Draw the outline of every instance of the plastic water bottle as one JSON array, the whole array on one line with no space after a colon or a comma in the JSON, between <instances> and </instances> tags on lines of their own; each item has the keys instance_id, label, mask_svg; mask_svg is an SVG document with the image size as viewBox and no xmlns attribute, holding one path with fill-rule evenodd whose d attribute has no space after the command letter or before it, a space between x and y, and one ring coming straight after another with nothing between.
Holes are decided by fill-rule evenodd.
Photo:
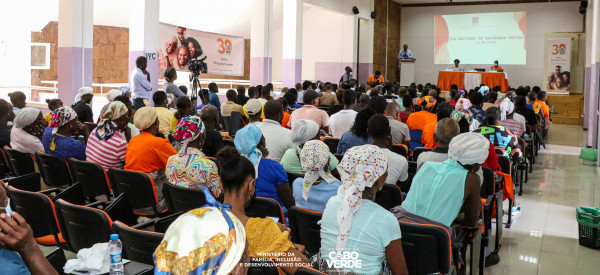
<instances>
[{"instance_id":1,"label":"plastic water bottle","mask_svg":"<svg viewBox=\"0 0 600 275\"><path fill-rule=\"evenodd\" d=\"M119 238L119 234L113 234L110 236L110 240L108 244L108 248L110 256L110 275L123 275L124 271L122 259L122 243Z\"/></svg>"}]
</instances>

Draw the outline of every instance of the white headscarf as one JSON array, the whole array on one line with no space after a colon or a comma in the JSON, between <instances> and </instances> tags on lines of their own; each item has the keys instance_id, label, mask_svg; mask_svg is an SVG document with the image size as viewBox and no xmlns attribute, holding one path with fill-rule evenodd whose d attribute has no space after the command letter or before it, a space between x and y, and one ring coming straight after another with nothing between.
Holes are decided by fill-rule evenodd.
<instances>
[{"instance_id":1,"label":"white headscarf","mask_svg":"<svg viewBox=\"0 0 600 275\"><path fill-rule=\"evenodd\" d=\"M459 162L463 165L480 164L484 163L488 156L490 143L489 140L479 133L467 132L454 137L449 144L448 156L449 158Z\"/></svg>"},{"instance_id":2,"label":"white headscarf","mask_svg":"<svg viewBox=\"0 0 600 275\"><path fill-rule=\"evenodd\" d=\"M505 120L507 116L508 115L514 112L514 105L510 100L509 98L504 98L501 102L500 106L501 114L501 120Z\"/></svg>"},{"instance_id":3,"label":"white headscarf","mask_svg":"<svg viewBox=\"0 0 600 275\"><path fill-rule=\"evenodd\" d=\"M35 122L41 113L39 109L31 107L28 107L21 109L19 113L16 116L14 120L14 125L12 125L16 128L20 128L21 129Z\"/></svg>"},{"instance_id":4,"label":"white headscarf","mask_svg":"<svg viewBox=\"0 0 600 275\"><path fill-rule=\"evenodd\" d=\"M387 160L387 156L379 147L372 145L363 145L350 148L346 153L337 168L342 179L342 185L338 190L338 195L344 197L344 200L340 206L337 213L337 219L339 227L339 231L336 244L336 249L343 249L346 245L353 217L363 202L362 193L366 187L372 187L375 182L386 172L388 164Z\"/></svg>"},{"instance_id":5,"label":"white headscarf","mask_svg":"<svg viewBox=\"0 0 600 275\"><path fill-rule=\"evenodd\" d=\"M111 102L118 96L124 95L122 91L117 89L112 89L114 90L110 90L106 95L107 100L110 102Z\"/></svg>"},{"instance_id":6,"label":"white headscarf","mask_svg":"<svg viewBox=\"0 0 600 275\"><path fill-rule=\"evenodd\" d=\"M329 147L323 142L319 140L311 140L306 142L300 154L300 158L302 170L306 171L303 182L303 191L302 195L305 201L308 200L309 191L314 182L321 178L329 184L338 180L329 173L330 172L324 170L324 166L329 162Z\"/></svg>"},{"instance_id":7,"label":"white headscarf","mask_svg":"<svg viewBox=\"0 0 600 275\"><path fill-rule=\"evenodd\" d=\"M82 96L89 94L93 94L93 89L90 87L83 87L78 90L78 94L76 95L74 99L74 103L81 101Z\"/></svg>"},{"instance_id":8,"label":"white headscarf","mask_svg":"<svg viewBox=\"0 0 600 275\"><path fill-rule=\"evenodd\" d=\"M292 141L296 147L305 143L308 141L313 139L319 132L320 127L315 121L311 120L300 120L294 124L291 129L291 137Z\"/></svg>"}]
</instances>

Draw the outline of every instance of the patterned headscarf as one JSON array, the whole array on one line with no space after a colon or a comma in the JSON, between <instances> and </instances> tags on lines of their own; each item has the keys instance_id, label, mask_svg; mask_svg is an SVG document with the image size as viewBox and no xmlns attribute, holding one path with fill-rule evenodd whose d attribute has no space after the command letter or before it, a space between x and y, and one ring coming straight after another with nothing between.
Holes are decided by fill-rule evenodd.
<instances>
[{"instance_id":1,"label":"patterned headscarf","mask_svg":"<svg viewBox=\"0 0 600 275\"><path fill-rule=\"evenodd\" d=\"M79 89L77 94L74 99L74 103L81 101L81 98L85 95L89 94L93 94L93 89L90 87L83 87Z\"/></svg>"},{"instance_id":2,"label":"patterned headscarf","mask_svg":"<svg viewBox=\"0 0 600 275\"><path fill-rule=\"evenodd\" d=\"M249 125L237 131L235 137L234 144L239 153L250 160L253 164L256 171L256 175L258 175L258 167L260 160L262 157L262 152L256 148L259 143L262 137L262 132L258 126L254 125Z\"/></svg>"},{"instance_id":3,"label":"patterned headscarf","mask_svg":"<svg viewBox=\"0 0 600 275\"><path fill-rule=\"evenodd\" d=\"M469 109L470 109L471 105L469 99L465 98L460 98L457 102L455 106L455 110L452 112L451 117L457 122L458 122L463 118L467 119L466 120L469 124L469 125L473 122L472 114Z\"/></svg>"},{"instance_id":4,"label":"patterned headscarf","mask_svg":"<svg viewBox=\"0 0 600 275\"><path fill-rule=\"evenodd\" d=\"M76 113L71 107L65 106L66 107L61 107L54 110L51 114L51 120L49 126L55 129L51 132L55 135L58 129L58 128L73 120L77 118L77 114Z\"/></svg>"},{"instance_id":5,"label":"patterned headscarf","mask_svg":"<svg viewBox=\"0 0 600 275\"><path fill-rule=\"evenodd\" d=\"M309 191L313 183L317 181L320 177L330 184L338 180L329 173L330 172L324 170L324 166L329 162L329 147L324 142L317 140L312 140L307 142L306 142L300 154L300 158L302 170L306 171L304 176L302 196L303 196L304 200L308 200Z\"/></svg>"},{"instance_id":6,"label":"patterned headscarf","mask_svg":"<svg viewBox=\"0 0 600 275\"><path fill-rule=\"evenodd\" d=\"M181 147L183 148L182 152L184 152L188 144L198 138L201 134L205 132L205 127L201 120L198 116L189 116L181 119L177 125L173 133L173 136L175 140L182 142L183 146Z\"/></svg>"},{"instance_id":7,"label":"patterned headscarf","mask_svg":"<svg viewBox=\"0 0 600 275\"><path fill-rule=\"evenodd\" d=\"M509 98L505 98L501 101L500 105L501 115L501 120L505 120L507 116L508 115L513 113L515 108L514 104Z\"/></svg>"},{"instance_id":8,"label":"patterned headscarf","mask_svg":"<svg viewBox=\"0 0 600 275\"><path fill-rule=\"evenodd\" d=\"M437 100L432 96L426 96L421 99L426 102L427 102L426 108L430 108L434 107L437 103ZM419 105L421 105L422 100L421 102L420 100Z\"/></svg>"},{"instance_id":9,"label":"patterned headscarf","mask_svg":"<svg viewBox=\"0 0 600 275\"><path fill-rule=\"evenodd\" d=\"M375 182L386 172L388 164L387 161L387 156L379 147L372 145L364 145L350 148L346 153L337 168L342 178L342 187L338 189L338 195L344 196L344 200L338 210L337 214L337 219L339 227L339 231L337 239L336 248L341 249L345 248L352 222L352 218L363 202L362 191L367 187L372 187Z\"/></svg>"},{"instance_id":10,"label":"patterned headscarf","mask_svg":"<svg viewBox=\"0 0 600 275\"><path fill-rule=\"evenodd\" d=\"M238 264L242 258L246 247L246 236L245 229L241 221L230 212L230 205L221 204L214 200L208 189L203 188L208 203L202 207L192 210L180 216L168 228L161 243L154 252L155 274L165 275L180 274L192 274L196 275L207 274L223 275L231 273Z\"/></svg>"},{"instance_id":11,"label":"patterned headscarf","mask_svg":"<svg viewBox=\"0 0 600 275\"><path fill-rule=\"evenodd\" d=\"M479 88L478 92L482 94L483 95L484 93L489 91L491 89L487 86L483 86Z\"/></svg>"},{"instance_id":12,"label":"patterned headscarf","mask_svg":"<svg viewBox=\"0 0 600 275\"><path fill-rule=\"evenodd\" d=\"M101 123L97 126L95 134L99 141L103 139L107 141L114 135L117 130L117 124L113 121L119 118L128 113L128 108L122 102L118 101L113 102L109 103L100 117Z\"/></svg>"}]
</instances>

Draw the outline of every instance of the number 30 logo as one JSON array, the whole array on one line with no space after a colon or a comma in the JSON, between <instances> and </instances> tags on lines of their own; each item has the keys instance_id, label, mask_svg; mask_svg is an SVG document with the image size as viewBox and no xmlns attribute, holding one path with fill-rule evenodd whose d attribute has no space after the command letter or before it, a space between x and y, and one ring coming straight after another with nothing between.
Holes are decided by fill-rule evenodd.
<instances>
[{"instance_id":1,"label":"number 30 logo","mask_svg":"<svg viewBox=\"0 0 600 275\"><path fill-rule=\"evenodd\" d=\"M553 47L552 54L555 55L559 54L564 54L566 49L566 45L564 44L559 44L561 45L555 44L553 44L552 47Z\"/></svg>"},{"instance_id":2,"label":"number 30 logo","mask_svg":"<svg viewBox=\"0 0 600 275\"><path fill-rule=\"evenodd\" d=\"M230 53L232 48L232 44L230 40L228 39L224 40L220 38L218 39L219 47L218 52L221 54L227 53L228 54Z\"/></svg>"}]
</instances>

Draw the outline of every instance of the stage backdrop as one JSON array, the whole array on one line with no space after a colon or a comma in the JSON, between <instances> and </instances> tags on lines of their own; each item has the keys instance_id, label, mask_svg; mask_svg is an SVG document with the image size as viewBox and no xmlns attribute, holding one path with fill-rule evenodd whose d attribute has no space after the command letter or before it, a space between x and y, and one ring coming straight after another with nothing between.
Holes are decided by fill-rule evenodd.
<instances>
[{"instance_id":1,"label":"stage backdrop","mask_svg":"<svg viewBox=\"0 0 600 275\"><path fill-rule=\"evenodd\" d=\"M215 74L237 76L243 76L244 68L244 38L189 29L163 23L160 23L159 30L159 68L164 69L172 67L177 70L188 71L189 60L207 58L203 61L207 64L207 72L211 74Z\"/></svg>"},{"instance_id":2,"label":"stage backdrop","mask_svg":"<svg viewBox=\"0 0 600 275\"><path fill-rule=\"evenodd\" d=\"M572 75L571 74L571 61L572 43L571 38L547 38L545 44L545 67L542 89L546 89L550 92L566 93L567 94L570 92Z\"/></svg>"}]
</instances>

